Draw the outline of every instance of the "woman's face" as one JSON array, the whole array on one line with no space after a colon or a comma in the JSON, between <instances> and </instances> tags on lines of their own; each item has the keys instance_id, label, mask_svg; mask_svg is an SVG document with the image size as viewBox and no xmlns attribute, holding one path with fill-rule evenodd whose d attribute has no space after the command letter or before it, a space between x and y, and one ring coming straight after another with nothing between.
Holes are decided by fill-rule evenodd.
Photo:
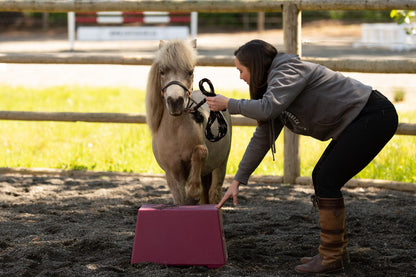
<instances>
[{"instance_id":1,"label":"woman's face","mask_svg":"<svg viewBox=\"0 0 416 277\"><path fill-rule=\"evenodd\" d=\"M250 84L250 72L248 68L241 64L237 58L235 58L235 64L237 69L239 70L240 74L240 79L244 80L249 86Z\"/></svg>"}]
</instances>

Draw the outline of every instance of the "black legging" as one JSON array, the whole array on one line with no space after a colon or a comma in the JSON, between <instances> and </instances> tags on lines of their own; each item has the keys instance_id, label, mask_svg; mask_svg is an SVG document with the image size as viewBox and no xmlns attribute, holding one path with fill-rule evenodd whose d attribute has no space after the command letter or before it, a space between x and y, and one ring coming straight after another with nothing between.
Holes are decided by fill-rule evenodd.
<instances>
[{"instance_id":1,"label":"black legging","mask_svg":"<svg viewBox=\"0 0 416 277\"><path fill-rule=\"evenodd\" d=\"M393 105L387 98L377 91L373 91L367 103L361 112L357 117L342 133L337 139L332 141L328 146L313 170L312 177L316 195L323 198L335 198L342 197L341 189L345 183L361 171L364 167L368 165L394 135L398 125L398 117L395 109Z\"/></svg>"}]
</instances>

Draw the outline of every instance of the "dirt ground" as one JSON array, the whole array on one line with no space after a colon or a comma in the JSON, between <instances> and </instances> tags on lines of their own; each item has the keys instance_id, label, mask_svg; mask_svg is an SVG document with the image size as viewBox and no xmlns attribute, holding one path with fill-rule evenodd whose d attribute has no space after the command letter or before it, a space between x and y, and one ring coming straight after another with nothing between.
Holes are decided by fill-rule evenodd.
<instances>
[{"instance_id":1,"label":"dirt ground","mask_svg":"<svg viewBox=\"0 0 416 277\"><path fill-rule=\"evenodd\" d=\"M230 202L223 207L224 229L229 258L225 266L217 269L210 269L203 266L170 266L148 263L130 265L138 209L144 204L171 204L172 200L164 178L130 174L122 175L41 175L5 174L0 176L0 276L204 276L298 276L294 269L302 256L315 254L319 243L319 228L316 223L318 213L311 213L310 197L313 191L310 186L257 183L253 183L241 189L239 205L234 208ZM330 276L416 276L416 201L415 194L374 188L344 189L347 223L350 241L348 248L352 261L343 271ZM226 181L224 188L229 187Z\"/></svg>"}]
</instances>

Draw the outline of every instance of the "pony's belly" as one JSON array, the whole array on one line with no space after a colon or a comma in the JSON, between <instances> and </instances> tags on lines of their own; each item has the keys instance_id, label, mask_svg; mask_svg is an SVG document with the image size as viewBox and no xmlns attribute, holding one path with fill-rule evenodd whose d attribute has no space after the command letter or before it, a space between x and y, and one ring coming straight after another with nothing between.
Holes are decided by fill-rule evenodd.
<instances>
[{"instance_id":1,"label":"pony's belly","mask_svg":"<svg viewBox=\"0 0 416 277\"><path fill-rule=\"evenodd\" d=\"M222 150L228 150L226 151L219 151L213 152L213 150L211 150L211 155L209 151L208 154L208 158L204 164L202 170L201 175L203 176L208 174L212 172L214 169L226 164L228 158L229 152L229 148L222 148Z\"/></svg>"}]
</instances>

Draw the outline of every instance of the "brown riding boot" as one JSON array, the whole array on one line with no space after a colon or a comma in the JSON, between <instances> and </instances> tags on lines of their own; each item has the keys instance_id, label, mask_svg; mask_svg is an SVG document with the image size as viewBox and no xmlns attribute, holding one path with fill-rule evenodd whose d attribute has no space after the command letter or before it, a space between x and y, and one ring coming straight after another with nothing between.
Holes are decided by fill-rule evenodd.
<instances>
[{"instance_id":1,"label":"brown riding boot","mask_svg":"<svg viewBox=\"0 0 416 277\"><path fill-rule=\"evenodd\" d=\"M349 254L347 251L346 247L348 243L348 239L347 230L348 229L344 228L343 244L343 248L342 259L344 265L346 265L350 263L350 259ZM313 259L317 258L320 255L318 254L312 257L302 257L300 260L301 263L304 264L309 262Z\"/></svg>"},{"instance_id":2,"label":"brown riding boot","mask_svg":"<svg viewBox=\"0 0 416 277\"><path fill-rule=\"evenodd\" d=\"M350 263L350 255L347 250L348 239L347 230L348 229L345 229L344 234L342 250L342 262L345 266L346 265ZM303 265L304 264L308 263L319 256L319 254L314 255L316 256L310 257L304 257L300 259L300 261Z\"/></svg>"},{"instance_id":3,"label":"brown riding boot","mask_svg":"<svg viewBox=\"0 0 416 277\"><path fill-rule=\"evenodd\" d=\"M310 273L320 273L336 271L343 269L343 254L348 240L345 237L345 208L343 198L318 198L319 217L321 228L321 244L318 249L319 250L319 254L313 257L306 263L296 266L295 269L297 272Z\"/></svg>"}]
</instances>

